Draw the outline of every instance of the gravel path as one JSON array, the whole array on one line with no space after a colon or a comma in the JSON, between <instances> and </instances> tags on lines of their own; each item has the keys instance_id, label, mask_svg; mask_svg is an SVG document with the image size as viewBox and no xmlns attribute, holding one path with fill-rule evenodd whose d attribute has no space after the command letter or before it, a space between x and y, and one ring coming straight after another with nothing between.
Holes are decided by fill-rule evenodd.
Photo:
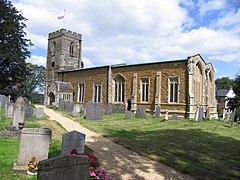
<instances>
[{"instance_id":1,"label":"gravel path","mask_svg":"<svg viewBox=\"0 0 240 180\"><path fill-rule=\"evenodd\" d=\"M44 111L46 115L48 115L50 120L54 120L58 122L68 131L76 130L82 133L86 134L86 145L93 149L95 154L98 158L101 163L101 167L106 170L110 180L151 180L174 179L189 180L194 179L188 175L184 175L174 169L149 159L138 154L120 145L114 143L108 139L85 128L70 119L63 116L59 114L48 108L44 107Z\"/></svg>"}]
</instances>

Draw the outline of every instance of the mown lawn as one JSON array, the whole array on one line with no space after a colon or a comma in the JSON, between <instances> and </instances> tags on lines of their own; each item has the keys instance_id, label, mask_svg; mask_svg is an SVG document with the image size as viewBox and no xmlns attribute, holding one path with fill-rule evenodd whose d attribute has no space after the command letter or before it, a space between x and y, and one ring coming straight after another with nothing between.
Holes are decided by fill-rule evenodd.
<instances>
[{"instance_id":1,"label":"mown lawn","mask_svg":"<svg viewBox=\"0 0 240 180\"><path fill-rule=\"evenodd\" d=\"M161 119L156 119L149 116L145 119L137 119L132 115L131 119L126 120L124 114L115 114L111 115L105 115L103 120L86 120L82 118L73 118L82 125L96 132L100 133L118 143L143 155L172 167L184 173L192 176L197 179L240 179L240 125L235 123L233 127L230 127L230 122L223 122L215 120L207 120L199 122L184 119L178 120L170 120L166 122L161 121Z\"/></svg>"}]
</instances>

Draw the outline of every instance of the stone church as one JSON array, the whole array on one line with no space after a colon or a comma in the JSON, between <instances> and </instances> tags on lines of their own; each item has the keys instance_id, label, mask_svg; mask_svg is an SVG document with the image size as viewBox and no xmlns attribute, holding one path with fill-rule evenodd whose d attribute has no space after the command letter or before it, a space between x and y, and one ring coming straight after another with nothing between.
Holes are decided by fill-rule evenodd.
<instances>
[{"instance_id":1,"label":"stone church","mask_svg":"<svg viewBox=\"0 0 240 180\"><path fill-rule=\"evenodd\" d=\"M137 105L143 105L147 112L154 113L156 106L160 105L161 114L164 114L167 110L169 114L176 114L180 117L193 119L197 107L203 107L204 110L208 110L210 118L217 118L217 105L215 97L215 92L214 69L211 63L206 63L203 58L199 54L188 57L186 59L169 61L127 65L125 64L111 65L89 68L84 68L81 55L82 51L82 35L65 29L63 29L50 33L48 37L47 70L47 78L45 94L45 104L52 104L58 106L59 100L70 101L85 105L90 101L97 102L102 102L105 108L107 103L118 104L124 104L127 110L136 111Z\"/></svg>"}]
</instances>

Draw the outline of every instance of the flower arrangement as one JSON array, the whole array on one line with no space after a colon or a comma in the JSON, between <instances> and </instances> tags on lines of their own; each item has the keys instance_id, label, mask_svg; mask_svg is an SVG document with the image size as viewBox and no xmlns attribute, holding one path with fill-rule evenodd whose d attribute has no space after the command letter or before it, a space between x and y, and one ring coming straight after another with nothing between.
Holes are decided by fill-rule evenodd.
<instances>
[{"instance_id":1,"label":"flower arrangement","mask_svg":"<svg viewBox=\"0 0 240 180\"><path fill-rule=\"evenodd\" d=\"M109 180L109 176L108 178L107 173L105 170L101 169L97 169L98 166L99 168L99 163L96 156L91 152L89 152L85 154L79 154L77 149L73 149L71 152L67 152L67 155L85 155L89 157L90 159L90 167L89 171L90 177L91 180Z\"/></svg>"},{"instance_id":2,"label":"flower arrangement","mask_svg":"<svg viewBox=\"0 0 240 180\"><path fill-rule=\"evenodd\" d=\"M28 171L26 172L30 175L36 175L38 170L38 165L37 167L38 163L36 159L36 157L32 157L28 162L28 167L27 165Z\"/></svg>"}]
</instances>

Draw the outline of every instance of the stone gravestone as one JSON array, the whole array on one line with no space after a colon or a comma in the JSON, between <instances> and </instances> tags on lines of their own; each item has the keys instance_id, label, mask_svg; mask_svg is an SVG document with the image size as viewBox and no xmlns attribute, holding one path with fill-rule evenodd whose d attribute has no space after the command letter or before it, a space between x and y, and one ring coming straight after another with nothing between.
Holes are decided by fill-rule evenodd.
<instances>
[{"instance_id":1,"label":"stone gravestone","mask_svg":"<svg viewBox=\"0 0 240 180\"><path fill-rule=\"evenodd\" d=\"M201 108L200 106L199 111L198 121L202 121L204 116L204 111L202 106Z\"/></svg>"},{"instance_id":2,"label":"stone gravestone","mask_svg":"<svg viewBox=\"0 0 240 180\"><path fill-rule=\"evenodd\" d=\"M0 99L2 103L2 106L5 106L6 103L10 103L9 99L7 99L9 98L4 95L1 95L1 98Z\"/></svg>"},{"instance_id":3,"label":"stone gravestone","mask_svg":"<svg viewBox=\"0 0 240 180\"><path fill-rule=\"evenodd\" d=\"M5 117L9 118L13 116L13 104L11 103L6 103L5 106Z\"/></svg>"},{"instance_id":4,"label":"stone gravestone","mask_svg":"<svg viewBox=\"0 0 240 180\"><path fill-rule=\"evenodd\" d=\"M65 111L70 112L72 112L74 107L74 103L72 102L68 102L70 101L66 102L65 103Z\"/></svg>"},{"instance_id":5,"label":"stone gravestone","mask_svg":"<svg viewBox=\"0 0 240 180\"><path fill-rule=\"evenodd\" d=\"M155 113L155 118L159 118L160 116L160 107L159 104L156 108Z\"/></svg>"},{"instance_id":6,"label":"stone gravestone","mask_svg":"<svg viewBox=\"0 0 240 180\"><path fill-rule=\"evenodd\" d=\"M95 106L93 102L92 101L88 102L88 103L86 107L86 119L90 120L94 120L94 115L95 117L94 113L95 115Z\"/></svg>"},{"instance_id":7,"label":"stone gravestone","mask_svg":"<svg viewBox=\"0 0 240 180\"><path fill-rule=\"evenodd\" d=\"M198 106L195 112L194 120L197 121L198 121L199 117L199 108Z\"/></svg>"},{"instance_id":8,"label":"stone gravestone","mask_svg":"<svg viewBox=\"0 0 240 180\"><path fill-rule=\"evenodd\" d=\"M130 119L131 117L131 111L127 111L129 110L125 111L125 119Z\"/></svg>"},{"instance_id":9,"label":"stone gravestone","mask_svg":"<svg viewBox=\"0 0 240 180\"><path fill-rule=\"evenodd\" d=\"M145 118L146 117L146 113L144 107L142 105L138 105L137 107L137 111L136 112L135 117L140 118L138 117L142 118Z\"/></svg>"},{"instance_id":10,"label":"stone gravestone","mask_svg":"<svg viewBox=\"0 0 240 180\"><path fill-rule=\"evenodd\" d=\"M37 107L36 110L36 118L44 118L44 108L40 107Z\"/></svg>"},{"instance_id":11,"label":"stone gravestone","mask_svg":"<svg viewBox=\"0 0 240 180\"><path fill-rule=\"evenodd\" d=\"M58 110L59 110L63 111L65 108L65 104L64 100L60 100L58 106Z\"/></svg>"},{"instance_id":12,"label":"stone gravestone","mask_svg":"<svg viewBox=\"0 0 240 180\"><path fill-rule=\"evenodd\" d=\"M234 108L234 110L231 115L231 120L233 123L235 118L236 112L236 108Z\"/></svg>"},{"instance_id":13,"label":"stone gravestone","mask_svg":"<svg viewBox=\"0 0 240 180\"><path fill-rule=\"evenodd\" d=\"M95 120L99 120L103 119L103 108L102 103L96 103L95 106L95 114L94 118Z\"/></svg>"},{"instance_id":14,"label":"stone gravestone","mask_svg":"<svg viewBox=\"0 0 240 180\"><path fill-rule=\"evenodd\" d=\"M49 146L51 141L51 137L52 133L51 129L45 128L23 128L22 131L20 141L18 156L17 162L14 166L14 171L20 171L27 170L27 168L28 160L32 158L32 157L36 157L37 161L43 160L48 158Z\"/></svg>"},{"instance_id":15,"label":"stone gravestone","mask_svg":"<svg viewBox=\"0 0 240 180\"><path fill-rule=\"evenodd\" d=\"M88 156L75 156L71 155L67 156L66 155L64 156L60 156L45 160L39 162L38 167L39 168L38 175L38 180L88 180L89 178L89 171L90 165Z\"/></svg>"},{"instance_id":16,"label":"stone gravestone","mask_svg":"<svg viewBox=\"0 0 240 180\"><path fill-rule=\"evenodd\" d=\"M124 113L125 111L123 104L115 104L114 107L114 113Z\"/></svg>"},{"instance_id":17,"label":"stone gravestone","mask_svg":"<svg viewBox=\"0 0 240 180\"><path fill-rule=\"evenodd\" d=\"M210 119L210 117L209 108L206 108L205 115L205 119Z\"/></svg>"},{"instance_id":18,"label":"stone gravestone","mask_svg":"<svg viewBox=\"0 0 240 180\"><path fill-rule=\"evenodd\" d=\"M25 118L28 119L32 119L33 117L33 107L31 106L27 106L25 110Z\"/></svg>"},{"instance_id":19,"label":"stone gravestone","mask_svg":"<svg viewBox=\"0 0 240 180\"><path fill-rule=\"evenodd\" d=\"M80 111L81 111L82 105L78 104L75 104L73 110L70 114L70 115L75 117L79 115Z\"/></svg>"},{"instance_id":20,"label":"stone gravestone","mask_svg":"<svg viewBox=\"0 0 240 180\"><path fill-rule=\"evenodd\" d=\"M27 97L23 97L23 99L25 103L25 109L28 105L29 107L29 99Z\"/></svg>"},{"instance_id":21,"label":"stone gravestone","mask_svg":"<svg viewBox=\"0 0 240 180\"><path fill-rule=\"evenodd\" d=\"M77 131L71 131L63 134L62 138L62 142L61 155L65 155L68 153L66 152L70 152L74 149L77 149L79 154L84 153L85 139L86 135Z\"/></svg>"},{"instance_id":22,"label":"stone gravestone","mask_svg":"<svg viewBox=\"0 0 240 180\"><path fill-rule=\"evenodd\" d=\"M25 103L22 97L19 97L15 103L13 109L13 114L11 123L11 127L15 127L18 129L19 128L23 126L24 126L25 116ZM13 128L9 128L11 129Z\"/></svg>"},{"instance_id":23,"label":"stone gravestone","mask_svg":"<svg viewBox=\"0 0 240 180\"><path fill-rule=\"evenodd\" d=\"M108 115L113 113L113 104L111 103L107 103L106 110L106 114L108 114Z\"/></svg>"},{"instance_id":24,"label":"stone gravestone","mask_svg":"<svg viewBox=\"0 0 240 180\"><path fill-rule=\"evenodd\" d=\"M174 120L177 120L178 118L177 114L175 112L172 116L173 121Z\"/></svg>"},{"instance_id":25,"label":"stone gravestone","mask_svg":"<svg viewBox=\"0 0 240 180\"><path fill-rule=\"evenodd\" d=\"M166 114L165 112L163 119L164 121L168 121L168 110L166 110Z\"/></svg>"},{"instance_id":26,"label":"stone gravestone","mask_svg":"<svg viewBox=\"0 0 240 180\"><path fill-rule=\"evenodd\" d=\"M0 121L2 117L2 102L0 100Z\"/></svg>"}]
</instances>

